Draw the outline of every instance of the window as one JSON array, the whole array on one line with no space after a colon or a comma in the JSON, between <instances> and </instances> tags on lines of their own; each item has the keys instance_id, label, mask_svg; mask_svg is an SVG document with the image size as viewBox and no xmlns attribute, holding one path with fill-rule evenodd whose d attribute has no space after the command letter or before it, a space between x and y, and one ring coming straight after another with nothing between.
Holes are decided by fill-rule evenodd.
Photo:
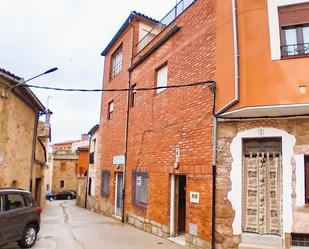
<instances>
[{"instance_id":1,"label":"window","mask_svg":"<svg viewBox=\"0 0 309 249\"><path fill-rule=\"evenodd\" d=\"M1 212L5 211L4 206L4 199L3 195L0 195L0 212Z\"/></svg>"},{"instance_id":2,"label":"window","mask_svg":"<svg viewBox=\"0 0 309 249\"><path fill-rule=\"evenodd\" d=\"M112 119L114 110L114 101L112 101L108 103L108 117L107 117L110 121Z\"/></svg>"},{"instance_id":3,"label":"window","mask_svg":"<svg viewBox=\"0 0 309 249\"><path fill-rule=\"evenodd\" d=\"M64 180L60 180L60 188L64 188L65 184L64 185Z\"/></svg>"},{"instance_id":4,"label":"window","mask_svg":"<svg viewBox=\"0 0 309 249\"><path fill-rule=\"evenodd\" d=\"M309 156L305 156L305 173L304 171L305 175L305 201L308 205L309 203Z\"/></svg>"},{"instance_id":5,"label":"window","mask_svg":"<svg viewBox=\"0 0 309 249\"><path fill-rule=\"evenodd\" d=\"M111 175L109 171L108 170L104 170L102 171L101 184L101 193L103 197L108 197L109 195L109 189L110 175Z\"/></svg>"},{"instance_id":6,"label":"window","mask_svg":"<svg viewBox=\"0 0 309 249\"><path fill-rule=\"evenodd\" d=\"M11 210L19 208L23 208L25 205L23 196L20 194L15 194L11 193L13 194L8 194L7 197L7 201L8 207L7 205L8 210Z\"/></svg>"},{"instance_id":7,"label":"window","mask_svg":"<svg viewBox=\"0 0 309 249\"><path fill-rule=\"evenodd\" d=\"M307 248L309 247L309 234L292 234L292 244L293 246L297 246Z\"/></svg>"},{"instance_id":8,"label":"window","mask_svg":"<svg viewBox=\"0 0 309 249\"><path fill-rule=\"evenodd\" d=\"M279 17L281 37L281 57L297 56L302 55L309 55L309 4L308 3L304 4L299 4L279 7Z\"/></svg>"},{"instance_id":9,"label":"window","mask_svg":"<svg viewBox=\"0 0 309 249\"><path fill-rule=\"evenodd\" d=\"M146 208L148 201L148 174L147 172L143 172L133 171L132 180L132 188L133 194L132 192L133 202L134 204L141 207Z\"/></svg>"},{"instance_id":10,"label":"window","mask_svg":"<svg viewBox=\"0 0 309 249\"><path fill-rule=\"evenodd\" d=\"M168 74L167 76L168 72L167 65L166 65L162 67L157 70L156 71L156 84L157 82L156 86L159 87L165 87L167 86ZM157 89L157 93L159 93L165 90L167 88L159 88L161 89Z\"/></svg>"},{"instance_id":11,"label":"window","mask_svg":"<svg viewBox=\"0 0 309 249\"><path fill-rule=\"evenodd\" d=\"M117 75L120 73L122 65L122 46L120 46L115 52L112 56L111 61L111 73L110 78L112 79Z\"/></svg>"},{"instance_id":12,"label":"window","mask_svg":"<svg viewBox=\"0 0 309 249\"><path fill-rule=\"evenodd\" d=\"M130 104L131 102L131 107L134 107L136 104L136 94L137 96L136 84L135 84L131 86L131 99Z\"/></svg>"}]
</instances>

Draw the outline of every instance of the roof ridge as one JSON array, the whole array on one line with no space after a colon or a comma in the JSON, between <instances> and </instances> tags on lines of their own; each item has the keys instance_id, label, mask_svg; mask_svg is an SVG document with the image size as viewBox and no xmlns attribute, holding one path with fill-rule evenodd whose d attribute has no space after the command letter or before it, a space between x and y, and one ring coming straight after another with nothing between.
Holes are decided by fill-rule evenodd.
<instances>
[{"instance_id":1,"label":"roof ridge","mask_svg":"<svg viewBox=\"0 0 309 249\"><path fill-rule=\"evenodd\" d=\"M17 80L21 80L22 78L18 76L17 76L10 72L2 68L0 68L0 72L9 76Z\"/></svg>"}]
</instances>

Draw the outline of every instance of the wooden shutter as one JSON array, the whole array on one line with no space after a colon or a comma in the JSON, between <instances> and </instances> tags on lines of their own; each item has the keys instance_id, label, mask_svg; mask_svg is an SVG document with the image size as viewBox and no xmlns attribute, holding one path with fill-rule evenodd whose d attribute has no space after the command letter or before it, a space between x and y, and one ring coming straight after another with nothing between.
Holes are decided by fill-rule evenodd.
<instances>
[{"instance_id":1,"label":"wooden shutter","mask_svg":"<svg viewBox=\"0 0 309 249\"><path fill-rule=\"evenodd\" d=\"M309 3L304 3L302 4L290 5L282 7L279 7L279 17L280 25L281 27L288 26L303 24L309 23Z\"/></svg>"}]
</instances>

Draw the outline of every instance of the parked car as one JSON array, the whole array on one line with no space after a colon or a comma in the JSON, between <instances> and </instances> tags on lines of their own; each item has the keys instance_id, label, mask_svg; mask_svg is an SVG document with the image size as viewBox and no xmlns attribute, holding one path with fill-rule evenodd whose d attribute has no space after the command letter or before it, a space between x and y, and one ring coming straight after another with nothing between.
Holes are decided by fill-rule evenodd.
<instances>
[{"instance_id":1,"label":"parked car","mask_svg":"<svg viewBox=\"0 0 309 249\"><path fill-rule=\"evenodd\" d=\"M55 197L53 193L49 191L46 191L46 200L47 200L51 201L55 199Z\"/></svg>"},{"instance_id":2,"label":"parked car","mask_svg":"<svg viewBox=\"0 0 309 249\"><path fill-rule=\"evenodd\" d=\"M66 199L68 200L77 198L76 197L76 196L75 192L69 191L62 191L54 195L55 199L58 200L62 200Z\"/></svg>"},{"instance_id":3,"label":"parked car","mask_svg":"<svg viewBox=\"0 0 309 249\"><path fill-rule=\"evenodd\" d=\"M0 188L0 246L9 242L17 241L21 248L30 248L35 244L40 227L40 216L42 209L37 204L29 191L21 190L23 189L4 188Z\"/></svg>"}]
</instances>

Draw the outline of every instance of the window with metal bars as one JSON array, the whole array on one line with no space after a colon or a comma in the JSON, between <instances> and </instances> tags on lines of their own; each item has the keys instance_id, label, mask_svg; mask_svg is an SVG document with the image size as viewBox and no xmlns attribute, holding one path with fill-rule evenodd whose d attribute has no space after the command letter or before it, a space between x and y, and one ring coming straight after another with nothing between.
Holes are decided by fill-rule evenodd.
<instances>
[{"instance_id":1,"label":"window with metal bars","mask_svg":"<svg viewBox=\"0 0 309 249\"><path fill-rule=\"evenodd\" d=\"M292 245L294 246L298 246L306 248L309 247L309 234L292 234Z\"/></svg>"},{"instance_id":2,"label":"window with metal bars","mask_svg":"<svg viewBox=\"0 0 309 249\"><path fill-rule=\"evenodd\" d=\"M146 208L148 203L148 173L146 172L137 171L133 171L132 176L132 202L137 206L144 208Z\"/></svg>"},{"instance_id":3,"label":"window with metal bars","mask_svg":"<svg viewBox=\"0 0 309 249\"><path fill-rule=\"evenodd\" d=\"M280 7L279 10L279 18L281 33L281 56L283 57L298 56L309 55L309 3L304 3L302 4L298 4Z\"/></svg>"},{"instance_id":4,"label":"window with metal bars","mask_svg":"<svg viewBox=\"0 0 309 249\"><path fill-rule=\"evenodd\" d=\"M108 197L109 195L109 190L110 176L110 174L111 176L110 171L106 170L103 170L101 173L101 193L103 197Z\"/></svg>"}]
</instances>

